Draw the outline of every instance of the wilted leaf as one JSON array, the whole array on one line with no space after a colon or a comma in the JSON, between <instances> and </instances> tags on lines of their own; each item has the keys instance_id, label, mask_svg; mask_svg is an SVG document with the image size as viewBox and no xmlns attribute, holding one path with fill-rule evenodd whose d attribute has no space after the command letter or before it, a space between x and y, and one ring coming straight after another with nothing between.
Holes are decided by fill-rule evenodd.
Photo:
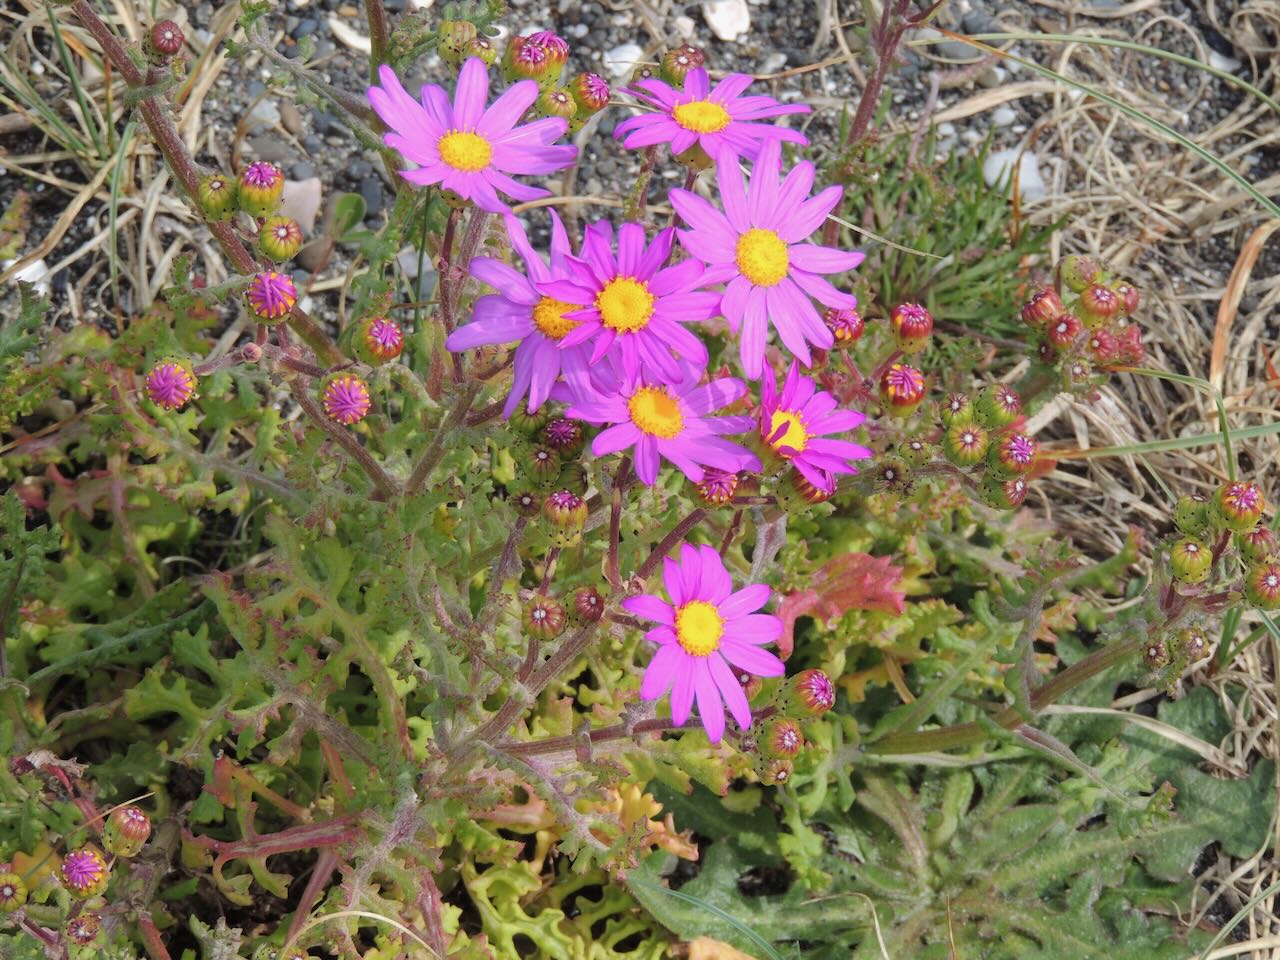
<instances>
[{"instance_id":1,"label":"wilted leaf","mask_svg":"<svg viewBox=\"0 0 1280 960\"><path fill-rule=\"evenodd\" d=\"M784 659L790 655L794 645L794 625L799 617L808 615L825 622L856 608L896 614L903 612L905 593L900 589L902 568L892 564L888 557L874 557L864 553L852 552L832 560L813 575L809 589L794 592L784 598L777 611L784 623L784 632L778 644L779 652Z\"/></svg>"}]
</instances>

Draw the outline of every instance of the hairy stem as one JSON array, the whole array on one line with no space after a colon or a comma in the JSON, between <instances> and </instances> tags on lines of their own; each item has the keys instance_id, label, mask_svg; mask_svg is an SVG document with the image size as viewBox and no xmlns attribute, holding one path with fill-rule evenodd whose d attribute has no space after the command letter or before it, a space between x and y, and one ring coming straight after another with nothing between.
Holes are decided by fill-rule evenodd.
<instances>
[{"instance_id":1,"label":"hairy stem","mask_svg":"<svg viewBox=\"0 0 1280 960\"><path fill-rule=\"evenodd\" d=\"M696 508L676 525L653 549L650 555L637 571L636 576L642 580L647 579L654 571L665 556L696 526L707 517L707 511L702 508Z\"/></svg>"},{"instance_id":2,"label":"hairy stem","mask_svg":"<svg viewBox=\"0 0 1280 960\"><path fill-rule=\"evenodd\" d=\"M439 426L431 442L414 468L404 490L405 496L412 496L419 493L444 455L445 450L444 445L446 437L457 427L464 422L482 385L479 381L471 381L464 386L453 407Z\"/></svg>"},{"instance_id":3,"label":"hairy stem","mask_svg":"<svg viewBox=\"0 0 1280 960\"><path fill-rule=\"evenodd\" d=\"M314 422L331 438L360 466L384 499L392 499L400 493L396 482L352 433L330 420L324 414L305 387L296 379L289 379L290 392L308 417Z\"/></svg>"}]
</instances>

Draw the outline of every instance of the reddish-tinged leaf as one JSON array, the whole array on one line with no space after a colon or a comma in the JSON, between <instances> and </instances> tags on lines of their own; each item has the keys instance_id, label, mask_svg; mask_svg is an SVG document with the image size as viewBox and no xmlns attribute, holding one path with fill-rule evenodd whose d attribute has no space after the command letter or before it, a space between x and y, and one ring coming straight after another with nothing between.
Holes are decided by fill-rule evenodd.
<instances>
[{"instance_id":1,"label":"reddish-tinged leaf","mask_svg":"<svg viewBox=\"0 0 1280 960\"><path fill-rule=\"evenodd\" d=\"M876 557L854 551L831 561L813 575L808 589L793 592L784 598L777 611L784 624L784 632L778 643L779 654L784 660L790 656L794 643L794 628L797 618L808 615L825 622L856 609L878 611L896 614L903 612L905 595L899 588L903 568L891 564L888 557Z\"/></svg>"}]
</instances>

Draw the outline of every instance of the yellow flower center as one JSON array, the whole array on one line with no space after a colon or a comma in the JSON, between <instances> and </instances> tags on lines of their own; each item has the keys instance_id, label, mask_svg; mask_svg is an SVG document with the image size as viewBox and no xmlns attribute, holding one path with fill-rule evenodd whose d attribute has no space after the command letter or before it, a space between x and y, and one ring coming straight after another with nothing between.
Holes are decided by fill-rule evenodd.
<instances>
[{"instance_id":1,"label":"yellow flower center","mask_svg":"<svg viewBox=\"0 0 1280 960\"><path fill-rule=\"evenodd\" d=\"M618 277L608 282L597 296L595 304L605 326L619 333L631 333L644 329L652 317L655 299L644 282L628 277Z\"/></svg>"},{"instance_id":2,"label":"yellow flower center","mask_svg":"<svg viewBox=\"0 0 1280 960\"><path fill-rule=\"evenodd\" d=\"M674 397L664 387L642 387L635 392L628 402L628 407L632 422L644 433L666 439L671 439L679 435L683 429L683 416Z\"/></svg>"},{"instance_id":3,"label":"yellow flower center","mask_svg":"<svg viewBox=\"0 0 1280 960\"><path fill-rule=\"evenodd\" d=\"M770 440L771 446L776 450L785 447L799 453L807 449L808 435L799 415L789 411L777 410L772 415L768 437L773 438L783 425L787 425L787 430L782 436Z\"/></svg>"},{"instance_id":4,"label":"yellow flower center","mask_svg":"<svg viewBox=\"0 0 1280 960\"><path fill-rule=\"evenodd\" d=\"M538 304L533 308L532 317L535 326L545 337L558 341L578 326L580 322L563 317L565 313L580 309L580 307L548 297L542 297Z\"/></svg>"},{"instance_id":5,"label":"yellow flower center","mask_svg":"<svg viewBox=\"0 0 1280 960\"><path fill-rule=\"evenodd\" d=\"M463 172L474 172L482 170L489 166L493 151L489 142L479 135L472 132L450 131L438 141L437 148L441 158L450 167Z\"/></svg>"},{"instance_id":6,"label":"yellow flower center","mask_svg":"<svg viewBox=\"0 0 1280 960\"><path fill-rule=\"evenodd\" d=\"M724 630L724 621L715 606L707 601L688 601L675 614L675 626L678 642L685 651L694 656L707 656L718 649Z\"/></svg>"},{"instance_id":7,"label":"yellow flower center","mask_svg":"<svg viewBox=\"0 0 1280 960\"><path fill-rule=\"evenodd\" d=\"M702 134L719 132L729 125L731 118L727 111L720 105L708 100L698 100L679 105L673 111L673 118L678 125L690 131Z\"/></svg>"},{"instance_id":8,"label":"yellow flower center","mask_svg":"<svg viewBox=\"0 0 1280 960\"><path fill-rule=\"evenodd\" d=\"M754 228L741 235L736 246L736 262L741 274L757 286L772 287L781 281L787 274L789 263L787 246L773 230Z\"/></svg>"}]
</instances>

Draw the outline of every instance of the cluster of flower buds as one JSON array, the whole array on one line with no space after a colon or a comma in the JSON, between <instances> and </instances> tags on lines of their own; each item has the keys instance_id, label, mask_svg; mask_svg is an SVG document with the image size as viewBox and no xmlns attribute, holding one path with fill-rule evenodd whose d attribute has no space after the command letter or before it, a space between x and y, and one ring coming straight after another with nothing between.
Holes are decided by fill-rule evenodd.
<instances>
[{"instance_id":1,"label":"cluster of flower buds","mask_svg":"<svg viewBox=\"0 0 1280 960\"><path fill-rule=\"evenodd\" d=\"M738 749L750 758L757 777L765 785L781 785L789 782L794 773L794 761L806 745L803 723L826 713L835 705L835 689L831 678L821 669L809 669L785 679L773 699L773 711L738 737ZM743 674L744 692L750 700L759 695L763 684L760 678Z\"/></svg>"},{"instance_id":2,"label":"cluster of flower buds","mask_svg":"<svg viewBox=\"0 0 1280 960\"><path fill-rule=\"evenodd\" d=\"M950 394L939 404L938 413L941 426L940 448L943 457L955 467L977 472L980 497L988 506L1009 511L1021 505L1028 493L1028 475L1034 467L1039 446L1031 436L1014 429L1021 413L1021 401L1016 391L1001 382L984 387L973 400L962 394Z\"/></svg>"},{"instance_id":3,"label":"cluster of flower buds","mask_svg":"<svg viewBox=\"0 0 1280 960\"><path fill-rule=\"evenodd\" d=\"M1140 303L1140 292L1130 283L1112 276L1087 256L1073 255L1064 258L1057 267L1055 285L1038 290L1022 308L1022 319L1038 336L1038 359L1061 373L1065 390L1085 390L1092 383L1095 371L1139 364L1145 353L1140 329L1132 319Z\"/></svg>"},{"instance_id":4,"label":"cluster of flower buds","mask_svg":"<svg viewBox=\"0 0 1280 960\"><path fill-rule=\"evenodd\" d=\"M278 263L292 259L303 245L302 229L296 220L278 213L283 196L285 181L283 171L272 163L259 161L247 165L237 180L218 173L207 175L199 183L198 198L204 217L213 222L226 222L242 211L258 223L257 248L262 257Z\"/></svg>"},{"instance_id":5,"label":"cluster of flower buds","mask_svg":"<svg viewBox=\"0 0 1280 960\"><path fill-rule=\"evenodd\" d=\"M1223 484L1209 497L1185 494L1176 505L1173 516L1179 535L1170 547L1170 568L1175 580L1188 585L1200 584L1209 579L1216 562L1234 555L1244 570L1241 591L1249 603L1265 612L1280 609L1280 538L1262 522L1266 505L1264 494L1256 482L1237 480Z\"/></svg>"},{"instance_id":6,"label":"cluster of flower buds","mask_svg":"<svg viewBox=\"0 0 1280 960\"><path fill-rule=\"evenodd\" d=\"M1210 651L1209 637L1205 631L1197 626L1180 628L1163 636L1153 637L1142 648L1142 660L1148 668L1158 674L1163 684L1172 687L1187 669L1207 657Z\"/></svg>"}]
</instances>

